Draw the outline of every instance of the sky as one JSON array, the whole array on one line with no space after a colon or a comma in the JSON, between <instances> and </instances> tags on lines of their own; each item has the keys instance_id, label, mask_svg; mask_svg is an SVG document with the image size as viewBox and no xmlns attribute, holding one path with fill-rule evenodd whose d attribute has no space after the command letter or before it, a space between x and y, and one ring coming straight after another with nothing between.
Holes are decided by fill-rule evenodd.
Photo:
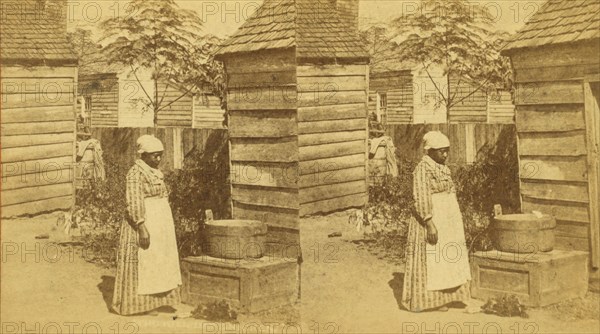
<instances>
[{"instance_id":1,"label":"sky","mask_svg":"<svg viewBox=\"0 0 600 334\"><path fill-rule=\"evenodd\" d=\"M194 10L198 12L204 23L205 32L222 37L232 34L261 4L262 0L251 1L247 0L175 0L181 7ZM546 0L497 0L491 1L485 0L475 1L471 4L487 7L495 18L495 25L498 30L504 30L514 34L541 6ZM69 26L92 26L106 18L117 15L122 15L126 12L128 0L69 0ZM419 0L360 0L359 5L360 24L363 28L369 24L387 22L393 18L414 10L418 4Z\"/></svg>"}]
</instances>

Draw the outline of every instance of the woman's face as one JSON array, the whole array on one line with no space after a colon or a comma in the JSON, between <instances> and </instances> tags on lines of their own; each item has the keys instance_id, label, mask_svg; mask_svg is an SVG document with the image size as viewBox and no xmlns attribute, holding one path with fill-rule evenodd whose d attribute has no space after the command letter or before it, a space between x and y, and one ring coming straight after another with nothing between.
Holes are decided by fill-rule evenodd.
<instances>
[{"instance_id":1,"label":"woman's face","mask_svg":"<svg viewBox=\"0 0 600 334\"><path fill-rule=\"evenodd\" d=\"M159 165L162 159L162 156L163 152L154 152L152 153L143 153L141 157L143 161L151 167L154 168L158 168Z\"/></svg>"},{"instance_id":2,"label":"woman's face","mask_svg":"<svg viewBox=\"0 0 600 334\"><path fill-rule=\"evenodd\" d=\"M448 146L447 148L433 149L428 150L428 154L436 163L441 164L445 164L446 161L448 156L449 150Z\"/></svg>"}]
</instances>

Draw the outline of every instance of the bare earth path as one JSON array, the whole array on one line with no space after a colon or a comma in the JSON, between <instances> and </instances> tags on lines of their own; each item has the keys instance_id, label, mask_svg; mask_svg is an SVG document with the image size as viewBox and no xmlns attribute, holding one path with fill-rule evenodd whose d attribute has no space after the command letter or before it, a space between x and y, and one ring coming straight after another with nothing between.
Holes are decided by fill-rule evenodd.
<instances>
[{"instance_id":1,"label":"bare earth path","mask_svg":"<svg viewBox=\"0 0 600 334\"><path fill-rule=\"evenodd\" d=\"M101 268L82 259L81 255L68 248L61 250L44 240L36 241L34 236L48 231L48 227L56 221L56 214L2 221L1 333L77 333L81 332L122 333L305 333L454 333L458 332L473 333L596 333L600 332L600 321L592 320L565 323L554 318L547 311L531 310L529 319L505 318L481 314L467 314L457 308L445 313L428 313L414 314L400 309L395 295L400 293L402 274L402 268L382 261L347 240L357 237L347 223L347 213L340 213L322 217L307 218L302 221L302 238L304 261L302 268L302 301L298 307L300 327L292 323L279 322L269 318L243 317L241 324L221 324L189 319L172 320L172 314L162 313L157 316L122 317L109 312L107 305L111 298L114 279L113 270ZM335 231L343 232L342 238L327 238L328 234ZM178 312L191 311L191 306L180 305Z\"/></svg>"}]
</instances>

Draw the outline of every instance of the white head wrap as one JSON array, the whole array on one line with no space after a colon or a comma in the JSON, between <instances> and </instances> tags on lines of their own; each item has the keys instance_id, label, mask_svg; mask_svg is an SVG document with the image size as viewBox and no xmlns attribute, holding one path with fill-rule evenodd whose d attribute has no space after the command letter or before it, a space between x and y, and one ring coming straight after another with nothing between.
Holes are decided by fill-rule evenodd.
<instances>
[{"instance_id":1,"label":"white head wrap","mask_svg":"<svg viewBox=\"0 0 600 334\"><path fill-rule=\"evenodd\" d=\"M149 153L160 152L164 151L164 147L162 143L159 139L152 135L143 135L137 139L137 145L138 153Z\"/></svg>"},{"instance_id":2,"label":"white head wrap","mask_svg":"<svg viewBox=\"0 0 600 334\"><path fill-rule=\"evenodd\" d=\"M424 150L445 148L450 146L450 142L447 136L442 133L438 131L431 131L426 133L423 138L423 142Z\"/></svg>"}]
</instances>

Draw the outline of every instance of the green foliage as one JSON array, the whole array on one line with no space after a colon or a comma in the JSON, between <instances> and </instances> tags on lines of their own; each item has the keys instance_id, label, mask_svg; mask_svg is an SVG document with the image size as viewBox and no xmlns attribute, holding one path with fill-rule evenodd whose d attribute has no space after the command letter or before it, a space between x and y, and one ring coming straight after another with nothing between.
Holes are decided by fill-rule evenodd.
<instances>
[{"instance_id":1,"label":"green foliage","mask_svg":"<svg viewBox=\"0 0 600 334\"><path fill-rule=\"evenodd\" d=\"M394 45L391 41L389 27L387 24L375 24L364 30L360 31L360 36L371 57L370 64L369 62L371 68L377 68L393 60Z\"/></svg>"},{"instance_id":2,"label":"green foliage","mask_svg":"<svg viewBox=\"0 0 600 334\"><path fill-rule=\"evenodd\" d=\"M398 260L404 258L404 250L406 243L406 235L408 231L408 221L412 214L412 209L414 202L412 195L412 172L417 163L404 160L399 165L399 177L385 176L382 181L371 186L369 190L369 200L364 209L363 218L363 224L370 227L367 237L377 241L375 247L381 249L393 259Z\"/></svg>"},{"instance_id":3,"label":"green foliage","mask_svg":"<svg viewBox=\"0 0 600 334\"><path fill-rule=\"evenodd\" d=\"M492 249L492 243L489 234L489 229L491 218L488 214L474 209L472 204L465 205L461 205L461 213L462 213L466 244L470 252L481 251L486 251Z\"/></svg>"},{"instance_id":4,"label":"green foliage","mask_svg":"<svg viewBox=\"0 0 600 334\"><path fill-rule=\"evenodd\" d=\"M101 64L103 60L98 56L102 47L93 39L91 29L77 28L72 31L67 32L66 36L68 41L77 55L78 57L78 72L87 72L96 65Z\"/></svg>"},{"instance_id":5,"label":"green foliage","mask_svg":"<svg viewBox=\"0 0 600 334\"><path fill-rule=\"evenodd\" d=\"M526 311L526 307L522 304L520 302L516 296L512 295L508 296L504 296L499 299L494 298L490 298L482 307L483 312L489 314L494 314L503 317L511 317L518 316L523 318L527 318L529 317Z\"/></svg>"},{"instance_id":6,"label":"green foliage","mask_svg":"<svg viewBox=\"0 0 600 334\"><path fill-rule=\"evenodd\" d=\"M441 94L442 101L448 110L480 90L486 91L492 89L502 88L506 89L511 87L512 70L508 59L500 55L500 50L507 34L502 32L496 32L492 30L493 17L486 7L471 3L465 0L422 0L416 11L405 14L393 20L390 25L391 34L390 39L395 44L394 59L401 59L424 67L428 74L430 67L440 68L444 71L444 75L454 75L460 79L465 78L470 82L475 83L475 88L470 92L457 97L457 92L445 92L435 81L431 80Z\"/></svg>"},{"instance_id":7,"label":"green foliage","mask_svg":"<svg viewBox=\"0 0 600 334\"><path fill-rule=\"evenodd\" d=\"M206 304L199 304L193 312L192 310L192 317L198 319L203 319L208 321L223 322L229 322L236 321L238 316L238 311L234 308L225 300L214 302Z\"/></svg>"},{"instance_id":8,"label":"green foliage","mask_svg":"<svg viewBox=\"0 0 600 334\"><path fill-rule=\"evenodd\" d=\"M472 205L473 209L491 216L495 204L501 204L505 213L518 213L520 208L519 193L518 160L516 139L516 129L512 127L504 127L498 138L500 139L493 145L489 145L480 149L476 162L472 165L462 166L454 170L454 179L457 185L457 194L460 204L465 206Z\"/></svg>"},{"instance_id":9,"label":"green foliage","mask_svg":"<svg viewBox=\"0 0 600 334\"><path fill-rule=\"evenodd\" d=\"M87 183L85 189L78 189L76 193L76 203L74 217L79 218L82 231L82 240L84 244L84 258L89 261L110 266L115 265L121 225L127 214L125 187L125 178L127 171L127 165L116 157L104 154L106 178L104 181L98 180Z\"/></svg>"},{"instance_id":10,"label":"green foliage","mask_svg":"<svg viewBox=\"0 0 600 334\"><path fill-rule=\"evenodd\" d=\"M210 133L205 151L194 150L185 158L183 168L171 173L165 178L170 189L170 202L176 222L176 227L180 256L182 257L200 255L202 234L205 210L211 209L215 219L227 219L231 218L229 177L227 169L222 167L229 165L227 133L223 131Z\"/></svg>"},{"instance_id":11,"label":"green foliage","mask_svg":"<svg viewBox=\"0 0 600 334\"><path fill-rule=\"evenodd\" d=\"M196 12L180 8L174 0L130 0L126 7L127 11L126 15L113 17L102 22L100 26L103 36L100 42L105 45L102 51L110 64L115 63L120 64L131 70L138 83L142 84L136 73L141 69L151 70L151 78L154 82L154 88L158 87L158 82L168 83L183 88L181 96L167 103L163 103L164 93L155 90L153 96L142 87L146 97L143 102L154 114L155 127L158 120L157 114L189 93L204 92L207 84L211 91L221 97L223 96L223 69L221 64L214 61L213 55L221 40L215 36L202 34L202 21Z\"/></svg>"}]
</instances>

